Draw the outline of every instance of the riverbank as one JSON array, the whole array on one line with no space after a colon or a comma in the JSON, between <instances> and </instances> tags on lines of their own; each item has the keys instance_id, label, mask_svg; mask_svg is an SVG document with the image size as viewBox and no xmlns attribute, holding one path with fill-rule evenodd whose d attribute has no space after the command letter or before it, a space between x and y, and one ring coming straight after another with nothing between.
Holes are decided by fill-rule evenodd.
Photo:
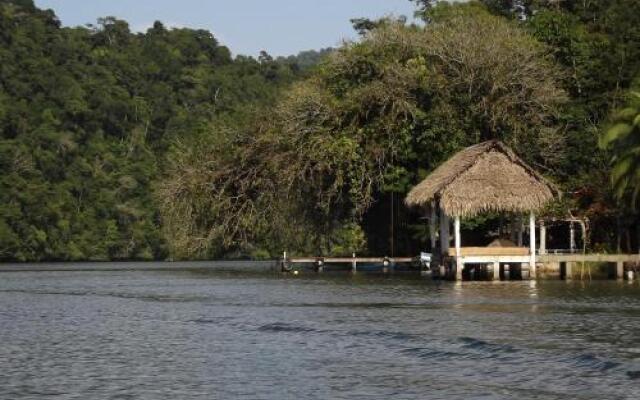
<instances>
[{"instance_id":1,"label":"riverbank","mask_svg":"<svg viewBox=\"0 0 640 400\"><path fill-rule=\"evenodd\" d=\"M263 261L237 260L228 261L197 261L175 262L159 262L155 261L149 262L53 262L31 263L8 263L0 264L0 272L34 272L57 271L160 271L185 270L208 270L224 272L226 271L249 272L275 272L279 271L277 262L272 260Z\"/></svg>"}]
</instances>

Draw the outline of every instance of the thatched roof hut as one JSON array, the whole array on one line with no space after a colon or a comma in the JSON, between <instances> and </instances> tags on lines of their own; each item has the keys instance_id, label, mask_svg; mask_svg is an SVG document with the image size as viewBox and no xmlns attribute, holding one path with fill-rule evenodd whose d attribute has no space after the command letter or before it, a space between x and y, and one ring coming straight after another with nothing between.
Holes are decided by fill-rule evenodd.
<instances>
[{"instance_id":1,"label":"thatched roof hut","mask_svg":"<svg viewBox=\"0 0 640 400\"><path fill-rule=\"evenodd\" d=\"M449 216L462 217L469 217L488 211L526 213L538 211L559 194L554 186L529 166L510 149L500 141L492 140L469 147L459 152L440 166L424 180L412 189L405 200L408 206L426 206L433 200L438 201L441 209Z\"/></svg>"}]
</instances>

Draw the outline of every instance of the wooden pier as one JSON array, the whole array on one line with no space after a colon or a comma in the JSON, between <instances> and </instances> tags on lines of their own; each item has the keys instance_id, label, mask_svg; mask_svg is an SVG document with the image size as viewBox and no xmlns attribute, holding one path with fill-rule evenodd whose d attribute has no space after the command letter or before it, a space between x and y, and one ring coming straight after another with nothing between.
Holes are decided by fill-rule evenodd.
<instances>
[{"instance_id":1,"label":"wooden pier","mask_svg":"<svg viewBox=\"0 0 640 400\"><path fill-rule=\"evenodd\" d=\"M443 261L436 263L443 266L441 275L447 279L462 280L465 273L474 268L486 269L485 273L490 279L499 280L510 272L516 271L524 279L530 279L555 277L568 280L572 279L578 268L582 268L587 263L610 264L608 275L616 279L632 279L639 272L640 262L640 254L605 254L599 253L575 254L536 254L534 259L530 254L489 254L485 251L472 252L473 248L467 248L457 256L446 256ZM590 275L587 268L586 273Z\"/></svg>"},{"instance_id":2,"label":"wooden pier","mask_svg":"<svg viewBox=\"0 0 640 400\"><path fill-rule=\"evenodd\" d=\"M408 257L337 257L294 257L287 260L292 263L316 263L320 260L326 264L351 263L361 264L364 263L377 263L382 264L386 261L393 263L412 263L416 258Z\"/></svg>"},{"instance_id":3,"label":"wooden pier","mask_svg":"<svg viewBox=\"0 0 640 400\"><path fill-rule=\"evenodd\" d=\"M609 276L619 280L636 278L640 270L640 254L536 254L535 263L535 268L531 268L531 256L525 252L526 248L520 249L519 254L506 254L504 249L495 248L489 253L484 249L474 252L474 248L465 248L460 253L460 258L453 256L445 256L443 260L434 260L433 264L421 262L419 257L339 257L287 257L286 253L281 261L282 271L287 272L297 271L296 267L302 266L322 273L328 265L349 265L352 272L358 272L358 265L374 265L379 266L381 271L387 273L394 271L397 265L410 266L409 270L424 272L429 272L432 277L443 279L460 280L469 275L469 268L477 268L484 271L484 280L525 279L531 279L555 277L568 280L572 279L579 266L585 263L603 263L611 264L611 272Z\"/></svg>"},{"instance_id":4,"label":"wooden pier","mask_svg":"<svg viewBox=\"0 0 640 400\"><path fill-rule=\"evenodd\" d=\"M370 265L372 264L381 266L383 272L389 272L395 267L400 264L419 265L419 261L417 257L356 257L355 254L351 257L293 257L289 258L285 252L282 261L281 259L282 270L286 272L292 271L294 265L303 265L312 266L318 272L323 272L326 266L332 264L346 264L351 266L351 272L357 272L359 265L367 264Z\"/></svg>"},{"instance_id":5,"label":"wooden pier","mask_svg":"<svg viewBox=\"0 0 640 400\"><path fill-rule=\"evenodd\" d=\"M603 254L594 253L590 254L543 254L538 256L539 262L548 270L560 272L565 279L571 279L574 269L579 265L585 263L606 263L615 265L615 269L612 274L616 279L621 280L627 278L628 271L632 271L631 280L636 273L639 265L640 267L640 254ZM625 269L625 265L634 265L633 269Z\"/></svg>"}]
</instances>

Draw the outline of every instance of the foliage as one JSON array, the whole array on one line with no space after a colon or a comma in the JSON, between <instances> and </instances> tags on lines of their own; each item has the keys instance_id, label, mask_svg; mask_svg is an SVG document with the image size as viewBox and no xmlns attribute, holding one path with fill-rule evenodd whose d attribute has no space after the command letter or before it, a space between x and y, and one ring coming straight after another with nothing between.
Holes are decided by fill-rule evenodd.
<instances>
[{"instance_id":1,"label":"foliage","mask_svg":"<svg viewBox=\"0 0 640 400\"><path fill-rule=\"evenodd\" d=\"M39 10L29 1L1 1L0 6L0 201L0 260L154 259L167 257L168 251L152 189L164 168L166 152L173 142L196 135L217 120L245 120L252 107L273 102L279 89L296 78L293 66L270 60L260 61L245 57L231 58L230 52L205 30L167 29L159 21L144 34L131 33L126 22L110 17L100 19L97 25L87 28L62 28L52 11Z\"/></svg>"},{"instance_id":2,"label":"foliage","mask_svg":"<svg viewBox=\"0 0 640 400\"><path fill-rule=\"evenodd\" d=\"M62 28L53 11L37 9L31 0L0 0L0 260L82 260L240 257L267 258L285 250L317 254L417 252L425 243L426 231L413 212L401 202L409 188L460 148L491 138L499 138L560 186L567 196L548 210L557 218L567 214L591 220L592 245L612 249L622 219L631 225L638 217L616 203L608 182L609 159L613 154L615 193L633 197L637 187L637 117L637 103L628 94L634 78L640 77L640 3L635 0L591 1L489 0L454 3L416 0L416 14L425 24L407 24L405 19L353 20L362 37L337 49L304 52L287 58L233 56L209 31L167 28L158 21L146 33L132 33L127 23L109 16L88 27ZM466 227L478 232L497 218L469 222Z\"/></svg>"},{"instance_id":3,"label":"foliage","mask_svg":"<svg viewBox=\"0 0 640 400\"><path fill-rule=\"evenodd\" d=\"M317 50L312 50L302 51L296 55L285 57L278 57L277 61L282 64L288 64L295 72L307 72L318 65L330 54L335 50L330 47Z\"/></svg>"},{"instance_id":4,"label":"foliage","mask_svg":"<svg viewBox=\"0 0 640 400\"><path fill-rule=\"evenodd\" d=\"M598 140L603 134L609 124L609 114L619 107L634 77L640 75L640 30L635 17L640 11L640 3L633 0L616 0L607 2L589 1L584 2L572 1L559 2L543 1L529 2L530 20L523 24L540 40L552 47L555 60L567 70L563 86L570 95L570 102L561 119L566 140L567 156L558 168L564 188L570 198L565 213L592 221L595 225L591 231L605 243L593 243L599 247L614 247L610 238L620 234L617 220L623 219L629 228L637 221L638 215L629 215L628 211L614 200L614 194L608 181L609 155L606 151L598 150Z\"/></svg>"},{"instance_id":5,"label":"foliage","mask_svg":"<svg viewBox=\"0 0 640 400\"><path fill-rule=\"evenodd\" d=\"M549 59L546 48L507 21L490 15L481 6L473 5L433 8L432 23L425 27L406 26L403 21L381 20L356 43L349 43L335 50L314 76L294 86L282 97L267 123L258 124L252 132L231 134L239 142L228 151L214 144L202 159L194 162L180 161L163 186L164 201L172 211L194 209L199 202L178 194L199 191L186 188L166 190L176 184L183 184L190 169L208 185L207 227L192 237L205 238L205 242L224 243L229 248L259 243L261 247L277 244L292 250L311 251L323 254L361 250L361 245L349 248L340 227L362 223L368 240L389 232L374 232L385 220L371 206L387 197L397 204L419 177L419 167L431 170L460 147L491 138L500 138L510 143L532 160L551 166L553 162L544 149L547 138L555 133L556 112L566 97L556 84L557 70ZM187 225L198 221L195 214L179 213L175 219ZM397 232L400 237L409 237L411 229L405 228ZM389 251L388 245L375 244L375 251ZM392 213L400 212L394 204Z\"/></svg>"},{"instance_id":6,"label":"foliage","mask_svg":"<svg viewBox=\"0 0 640 400\"><path fill-rule=\"evenodd\" d=\"M631 193L631 204L635 207L640 189L640 92L631 91L627 106L615 113L612 125L608 128L601 138L600 144L602 148L611 150L613 154L613 167L611 177L616 196L620 199Z\"/></svg>"}]
</instances>

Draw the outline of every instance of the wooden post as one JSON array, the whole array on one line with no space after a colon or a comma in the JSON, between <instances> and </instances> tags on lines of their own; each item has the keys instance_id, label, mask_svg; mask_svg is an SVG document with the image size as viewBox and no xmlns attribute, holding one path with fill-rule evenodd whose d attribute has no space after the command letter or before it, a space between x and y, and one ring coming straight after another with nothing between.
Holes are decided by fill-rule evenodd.
<instances>
[{"instance_id":1,"label":"wooden post","mask_svg":"<svg viewBox=\"0 0 640 400\"><path fill-rule=\"evenodd\" d=\"M460 217L455 217L455 226L454 230L455 240L455 247L456 257L461 257L461 242L460 223L461 225Z\"/></svg>"},{"instance_id":2,"label":"wooden post","mask_svg":"<svg viewBox=\"0 0 640 400\"><path fill-rule=\"evenodd\" d=\"M353 273L357 272L357 266L356 257L356 253L353 253L352 255L353 259L352 264L352 271Z\"/></svg>"},{"instance_id":3,"label":"wooden post","mask_svg":"<svg viewBox=\"0 0 640 400\"><path fill-rule=\"evenodd\" d=\"M539 254L543 255L547 253L546 248L546 229L545 222L541 220L540 225L540 237L539 242L540 240L539 249L540 249Z\"/></svg>"},{"instance_id":4,"label":"wooden post","mask_svg":"<svg viewBox=\"0 0 640 400\"><path fill-rule=\"evenodd\" d=\"M616 279L618 279L620 280L624 279L624 262L620 261L617 261L616 264Z\"/></svg>"},{"instance_id":5,"label":"wooden post","mask_svg":"<svg viewBox=\"0 0 640 400\"><path fill-rule=\"evenodd\" d=\"M531 211L529 220L530 236L530 277L535 280L536 276L536 235L535 230L536 226L535 221L535 215Z\"/></svg>"},{"instance_id":6,"label":"wooden post","mask_svg":"<svg viewBox=\"0 0 640 400\"><path fill-rule=\"evenodd\" d=\"M570 262L569 261L565 262L565 280L572 280L573 276L573 268L574 262Z\"/></svg>"},{"instance_id":7,"label":"wooden post","mask_svg":"<svg viewBox=\"0 0 640 400\"><path fill-rule=\"evenodd\" d=\"M499 261L494 261L493 264L493 280L495 281L500 280L500 265Z\"/></svg>"},{"instance_id":8,"label":"wooden post","mask_svg":"<svg viewBox=\"0 0 640 400\"><path fill-rule=\"evenodd\" d=\"M440 241L441 251L442 255L447 255L449 250L449 232L450 226L449 218L441 208L440 210Z\"/></svg>"},{"instance_id":9,"label":"wooden post","mask_svg":"<svg viewBox=\"0 0 640 400\"><path fill-rule=\"evenodd\" d=\"M431 252L433 255L436 245L436 202L432 200L431 205L429 224L430 236Z\"/></svg>"},{"instance_id":10,"label":"wooden post","mask_svg":"<svg viewBox=\"0 0 640 400\"><path fill-rule=\"evenodd\" d=\"M460 217L456 215L455 219L454 224L455 250L456 260L456 280L462 280L462 273L463 265L461 257L461 244L460 221Z\"/></svg>"},{"instance_id":11,"label":"wooden post","mask_svg":"<svg viewBox=\"0 0 640 400\"><path fill-rule=\"evenodd\" d=\"M285 250L283 253L282 270L282 271L286 271L287 269L287 253Z\"/></svg>"},{"instance_id":12,"label":"wooden post","mask_svg":"<svg viewBox=\"0 0 640 400\"><path fill-rule=\"evenodd\" d=\"M575 241L575 232L574 223L572 220L570 223L570 253L575 253L576 244Z\"/></svg>"},{"instance_id":13,"label":"wooden post","mask_svg":"<svg viewBox=\"0 0 640 400\"><path fill-rule=\"evenodd\" d=\"M580 220L579 225L580 225L581 233L582 244L583 252L586 252L587 241L587 237L586 226L584 220Z\"/></svg>"}]
</instances>

